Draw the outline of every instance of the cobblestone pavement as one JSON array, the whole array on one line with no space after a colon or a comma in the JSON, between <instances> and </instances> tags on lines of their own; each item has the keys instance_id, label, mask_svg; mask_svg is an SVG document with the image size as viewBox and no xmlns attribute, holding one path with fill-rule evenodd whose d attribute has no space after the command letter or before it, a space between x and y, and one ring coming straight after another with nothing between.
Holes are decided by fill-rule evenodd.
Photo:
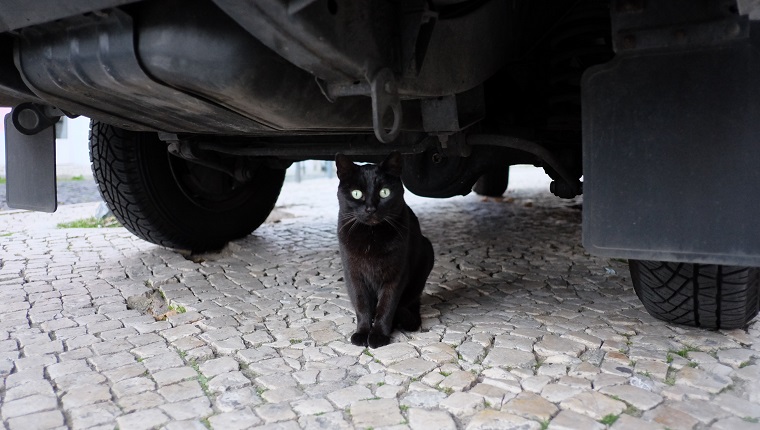
<instances>
[{"instance_id":1,"label":"cobblestone pavement","mask_svg":"<svg viewBox=\"0 0 760 430\"><path fill-rule=\"evenodd\" d=\"M0 254L0 387L2 424L9 429L85 428L120 429L300 429L382 428L393 429L637 429L755 429L760 415L760 367L757 363L760 332L755 322L746 330L715 332L667 325L646 315L632 290L624 263L588 256L580 245L580 209L572 202L563 202L532 190L510 192L503 201L470 196L445 200L409 199L436 251L436 263L423 295L423 330L415 333L396 333L392 345L369 351L346 342L354 327L354 313L344 290L335 234L336 213L335 181L319 180L306 186L286 185L276 219L217 254L188 257L138 240L122 229L75 230L25 229L19 224L5 225ZM173 308L163 321L130 306L157 288Z\"/></svg>"}]
</instances>

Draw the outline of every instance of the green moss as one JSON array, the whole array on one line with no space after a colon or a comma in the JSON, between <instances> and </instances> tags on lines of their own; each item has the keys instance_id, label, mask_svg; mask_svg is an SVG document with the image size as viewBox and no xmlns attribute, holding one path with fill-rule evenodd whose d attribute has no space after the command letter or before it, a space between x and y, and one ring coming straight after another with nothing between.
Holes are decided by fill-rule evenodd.
<instances>
[{"instance_id":1,"label":"green moss","mask_svg":"<svg viewBox=\"0 0 760 430\"><path fill-rule=\"evenodd\" d=\"M611 414L607 414L609 415L604 416L599 422L608 426L610 426L616 422L619 417L619 415Z\"/></svg>"}]
</instances>

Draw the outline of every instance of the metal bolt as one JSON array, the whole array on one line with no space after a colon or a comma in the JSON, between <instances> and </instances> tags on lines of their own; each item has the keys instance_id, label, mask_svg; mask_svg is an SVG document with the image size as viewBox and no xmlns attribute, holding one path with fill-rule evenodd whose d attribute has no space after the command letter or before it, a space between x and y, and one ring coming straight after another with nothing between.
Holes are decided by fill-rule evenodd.
<instances>
[{"instance_id":1,"label":"metal bolt","mask_svg":"<svg viewBox=\"0 0 760 430\"><path fill-rule=\"evenodd\" d=\"M38 127L40 124L41 119L36 111L32 109L23 109L18 116L18 123L23 127L29 130L32 130Z\"/></svg>"},{"instance_id":2,"label":"metal bolt","mask_svg":"<svg viewBox=\"0 0 760 430\"><path fill-rule=\"evenodd\" d=\"M438 164L442 162L443 160L443 156L439 153L437 152L432 155L432 159L433 163Z\"/></svg>"}]
</instances>

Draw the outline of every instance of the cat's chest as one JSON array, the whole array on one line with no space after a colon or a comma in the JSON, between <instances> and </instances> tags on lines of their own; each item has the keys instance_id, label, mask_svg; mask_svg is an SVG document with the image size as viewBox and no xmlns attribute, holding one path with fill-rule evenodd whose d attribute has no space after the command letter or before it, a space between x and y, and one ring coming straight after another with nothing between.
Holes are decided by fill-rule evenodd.
<instances>
[{"instance_id":1,"label":"cat's chest","mask_svg":"<svg viewBox=\"0 0 760 430\"><path fill-rule=\"evenodd\" d=\"M341 235L340 241L341 245L341 251L354 258L365 260L381 259L385 257L392 257L404 252L404 237L398 235L391 231L384 229L367 229L359 229L348 234Z\"/></svg>"}]
</instances>

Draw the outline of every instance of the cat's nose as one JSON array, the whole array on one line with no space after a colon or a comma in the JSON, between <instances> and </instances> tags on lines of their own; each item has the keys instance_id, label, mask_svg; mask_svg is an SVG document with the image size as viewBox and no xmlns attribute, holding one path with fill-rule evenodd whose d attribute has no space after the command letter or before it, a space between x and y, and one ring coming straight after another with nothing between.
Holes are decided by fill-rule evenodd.
<instances>
[{"instance_id":1,"label":"cat's nose","mask_svg":"<svg viewBox=\"0 0 760 430\"><path fill-rule=\"evenodd\" d=\"M373 206L368 206L370 205L366 206L365 205L365 209L366 213L371 214L375 212L376 212L376 208Z\"/></svg>"}]
</instances>

